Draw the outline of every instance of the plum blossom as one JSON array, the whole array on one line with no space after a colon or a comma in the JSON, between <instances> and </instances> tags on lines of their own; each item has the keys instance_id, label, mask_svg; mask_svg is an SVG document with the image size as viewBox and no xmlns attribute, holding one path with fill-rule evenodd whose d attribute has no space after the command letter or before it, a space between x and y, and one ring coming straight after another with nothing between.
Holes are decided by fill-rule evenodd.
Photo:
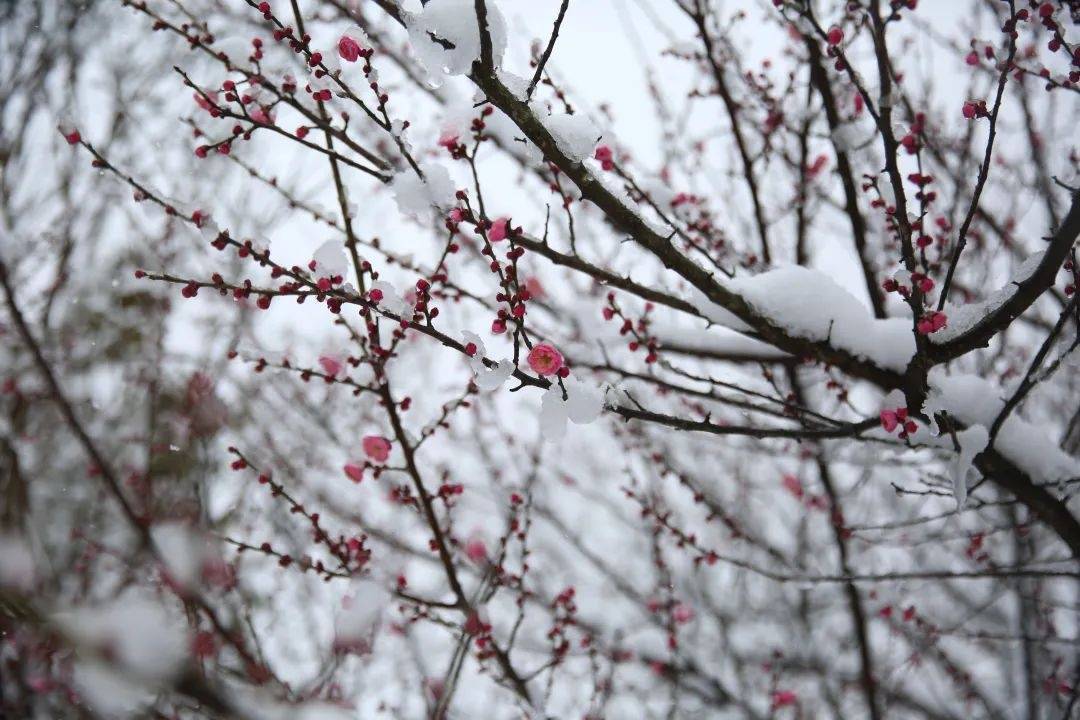
<instances>
[{"instance_id":1,"label":"plum blossom","mask_svg":"<svg viewBox=\"0 0 1080 720\"><path fill-rule=\"evenodd\" d=\"M70 145L77 145L82 139L79 130L72 126L64 124L60 124L59 130L66 142Z\"/></svg>"},{"instance_id":2,"label":"plum blossom","mask_svg":"<svg viewBox=\"0 0 1080 720\"><path fill-rule=\"evenodd\" d=\"M334 355L323 355L318 358L318 363L324 373L331 378L337 378L341 376L345 368L344 364L340 358Z\"/></svg>"},{"instance_id":3,"label":"plum blossom","mask_svg":"<svg viewBox=\"0 0 1080 720\"><path fill-rule=\"evenodd\" d=\"M686 624L693 620L695 613L693 609L690 605L681 602L677 602L673 607L671 611L671 616L673 621L679 624Z\"/></svg>"},{"instance_id":4,"label":"plum blossom","mask_svg":"<svg viewBox=\"0 0 1080 720\"><path fill-rule=\"evenodd\" d=\"M902 439L914 433L918 430L918 424L913 420L908 418L908 410L904 407L884 408L880 413L879 418L883 428L887 433L891 433L900 428L898 436Z\"/></svg>"},{"instance_id":5,"label":"plum blossom","mask_svg":"<svg viewBox=\"0 0 1080 720\"><path fill-rule=\"evenodd\" d=\"M546 290L544 286L538 278L534 276L529 276L524 282L524 286L530 297L540 299L546 297Z\"/></svg>"},{"instance_id":6,"label":"plum blossom","mask_svg":"<svg viewBox=\"0 0 1080 720\"><path fill-rule=\"evenodd\" d=\"M917 325L917 329L920 334L927 335L938 331L947 326L947 318L944 313L935 311L930 311L921 318Z\"/></svg>"},{"instance_id":7,"label":"plum blossom","mask_svg":"<svg viewBox=\"0 0 1080 720\"><path fill-rule=\"evenodd\" d=\"M899 419L895 410L882 410L880 414L880 419L882 426L886 432L891 433L895 430L899 423Z\"/></svg>"},{"instance_id":8,"label":"plum blossom","mask_svg":"<svg viewBox=\"0 0 1080 720\"><path fill-rule=\"evenodd\" d=\"M785 707L794 706L798 700L796 693L789 690L777 690L772 693L771 704L772 712Z\"/></svg>"},{"instance_id":9,"label":"plum blossom","mask_svg":"<svg viewBox=\"0 0 1080 720\"><path fill-rule=\"evenodd\" d=\"M601 164L601 168L606 171L611 171L614 167L614 157L612 149L607 145L599 145L595 151L594 158Z\"/></svg>"},{"instance_id":10,"label":"plum blossom","mask_svg":"<svg viewBox=\"0 0 1080 720\"><path fill-rule=\"evenodd\" d=\"M529 365L535 373L541 376L551 375L557 373L564 365L564 359L561 353L554 347L547 343L540 343L533 347L527 358Z\"/></svg>"},{"instance_id":11,"label":"plum blossom","mask_svg":"<svg viewBox=\"0 0 1080 720\"><path fill-rule=\"evenodd\" d=\"M492 222L492 226L488 232L488 239L493 243L502 241L506 239L509 233L509 218L505 217L500 217Z\"/></svg>"},{"instance_id":12,"label":"plum blossom","mask_svg":"<svg viewBox=\"0 0 1080 720\"><path fill-rule=\"evenodd\" d=\"M339 56L344 60L351 63L358 60L361 52L361 48L358 42L353 38L347 35L344 35L339 39L337 47Z\"/></svg>"},{"instance_id":13,"label":"plum blossom","mask_svg":"<svg viewBox=\"0 0 1080 720\"><path fill-rule=\"evenodd\" d=\"M391 448L391 443L386 437L375 435L368 435L363 438L362 445L364 453L371 459L377 462L384 463L388 459Z\"/></svg>"},{"instance_id":14,"label":"plum blossom","mask_svg":"<svg viewBox=\"0 0 1080 720\"><path fill-rule=\"evenodd\" d=\"M460 137L458 133L452 130L444 130L440 135L437 143L439 146L451 151L455 149L459 143Z\"/></svg>"},{"instance_id":15,"label":"plum blossom","mask_svg":"<svg viewBox=\"0 0 1080 720\"><path fill-rule=\"evenodd\" d=\"M274 122L273 114L261 106L256 106L250 113L251 120L256 123L266 125L272 125Z\"/></svg>"},{"instance_id":16,"label":"plum blossom","mask_svg":"<svg viewBox=\"0 0 1080 720\"><path fill-rule=\"evenodd\" d=\"M785 474L782 478L782 483L785 489L793 496L797 499L801 500L804 495L804 489L800 480L797 476L790 474Z\"/></svg>"},{"instance_id":17,"label":"plum blossom","mask_svg":"<svg viewBox=\"0 0 1080 720\"><path fill-rule=\"evenodd\" d=\"M363 466L355 463L348 463L344 465L343 470L346 476L355 483L360 483L363 479Z\"/></svg>"},{"instance_id":18,"label":"plum blossom","mask_svg":"<svg viewBox=\"0 0 1080 720\"><path fill-rule=\"evenodd\" d=\"M195 92L193 95L194 100L199 107L205 111L210 112L216 112L216 105L218 96L216 92L203 93L201 92Z\"/></svg>"},{"instance_id":19,"label":"plum blossom","mask_svg":"<svg viewBox=\"0 0 1080 720\"><path fill-rule=\"evenodd\" d=\"M486 563L488 555L486 544L482 538L478 533L473 533L465 544L465 553L469 560L476 564L480 565Z\"/></svg>"}]
</instances>

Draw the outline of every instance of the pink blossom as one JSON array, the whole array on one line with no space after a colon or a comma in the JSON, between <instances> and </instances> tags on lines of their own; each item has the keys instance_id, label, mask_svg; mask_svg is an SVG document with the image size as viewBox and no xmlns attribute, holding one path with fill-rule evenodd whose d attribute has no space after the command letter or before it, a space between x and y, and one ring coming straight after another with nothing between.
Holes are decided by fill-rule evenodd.
<instances>
[{"instance_id":1,"label":"pink blossom","mask_svg":"<svg viewBox=\"0 0 1080 720\"><path fill-rule=\"evenodd\" d=\"M827 31L827 41L830 46L837 46L844 40L844 31L838 26L834 25Z\"/></svg>"},{"instance_id":2,"label":"pink blossom","mask_svg":"<svg viewBox=\"0 0 1080 720\"><path fill-rule=\"evenodd\" d=\"M782 482L785 488L796 498L801 500L804 495L804 490L801 482L798 477L790 474L785 474L782 479Z\"/></svg>"},{"instance_id":3,"label":"pink blossom","mask_svg":"<svg viewBox=\"0 0 1080 720\"><path fill-rule=\"evenodd\" d=\"M546 294L544 287L539 279L534 276L526 279L524 285L526 290L532 298L544 298Z\"/></svg>"},{"instance_id":4,"label":"pink blossom","mask_svg":"<svg viewBox=\"0 0 1080 720\"><path fill-rule=\"evenodd\" d=\"M191 651L194 656L202 659L215 657L217 651L215 637L210 631L199 631L191 641Z\"/></svg>"},{"instance_id":5,"label":"pink blossom","mask_svg":"<svg viewBox=\"0 0 1080 720\"><path fill-rule=\"evenodd\" d=\"M671 612L671 616L674 622L681 624L685 624L691 621L694 617L695 613L692 607L684 603L679 602L674 605Z\"/></svg>"},{"instance_id":6,"label":"pink blossom","mask_svg":"<svg viewBox=\"0 0 1080 720\"><path fill-rule=\"evenodd\" d=\"M826 155L820 153L812 163L807 166L807 172L812 177L820 173L825 167L827 165L828 159Z\"/></svg>"},{"instance_id":7,"label":"pink blossom","mask_svg":"<svg viewBox=\"0 0 1080 720\"><path fill-rule=\"evenodd\" d=\"M388 459L391 447L390 441L384 437L373 435L363 437L362 446L365 453L369 458L377 462L384 462Z\"/></svg>"},{"instance_id":8,"label":"pink blossom","mask_svg":"<svg viewBox=\"0 0 1080 720\"><path fill-rule=\"evenodd\" d=\"M601 145L596 148L594 156L596 160L600 163L603 170L608 171L612 170L614 168L613 153L612 149L607 145Z\"/></svg>"},{"instance_id":9,"label":"pink blossom","mask_svg":"<svg viewBox=\"0 0 1080 720\"><path fill-rule=\"evenodd\" d=\"M795 692L787 690L779 690L772 693L771 707L773 711L785 707L797 704L797 696Z\"/></svg>"},{"instance_id":10,"label":"pink blossom","mask_svg":"<svg viewBox=\"0 0 1080 720\"><path fill-rule=\"evenodd\" d=\"M535 346L529 354L527 359L530 366L537 374L543 376L556 373L564 366L564 359L561 353L555 348L549 344L542 343Z\"/></svg>"},{"instance_id":11,"label":"pink blossom","mask_svg":"<svg viewBox=\"0 0 1080 720\"><path fill-rule=\"evenodd\" d=\"M354 39L344 34L339 40L338 45L338 52L341 58L351 63L356 61L360 56L361 48L358 42Z\"/></svg>"},{"instance_id":12,"label":"pink blossom","mask_svg":"<svg viewBox=\"0 0 1080 720\"><path fill-rule=\"evenodd\" d=\"M325 374L331 377L337 377L342 371L344 366L340 359L332 356L325 355L318 358L318 362Z\"/></svg>"},{"instance_id":13,"label":"pink blossom","mask_svg":"<svg viewBox=\"0 0 1080 720\"><path fill-rule=\"evenodd\" d=\"M477 564L483 564L487 559L487 549L483 540L474 534L465 544L465 552L469 560Z\"/></svg>"},{"instance_id":14,"label":"pink blossom","mask_svg":"<svg viewBox=\"0 0 1080 720\"><path fill-rule=\"evenodd\" d=\"M917 329L920 334L927 335L938 331L947 325L947 318L945 314L940 312L932 311L924 315L917 325Z\"/></svg>"},{"instance_id":15,"label":"pink blossom","mask_svg":"<svg viewBox=\"0 0 1080 720\"><path fill-rule=\"evenodd\" d=\"M464 631L470 635L476 635L487 631L488 627L483 621L477 611L473 610L467 617L463 627Z\"/></svg>"},{"instance_id":16,"label":"pink blossom","mask_svg":"<svg viewBox=\"0 0 1080 720\"><path fill-rule=\"evenodd\" d=\"M506 239L509 231L509 218L503 217L494 220L488 234L488 239L492 242L499 242Z\"/></svg>"},{"instance_id":17,"label":"pink blossom","mask_svg":"<svg viewBox=\"0 0 1080 720\"><path fill-rule=\"evenodd\" d=\"M962 108L962 113L964 118L970 120L974 119L977 113L977 106L974 102L968 101L964 101Z\"/></svg>"},{"instance_id":18,"label":"pink blossom","mask_svg":"<svg viewBox=\"0 0 1080 720\"><path fill-rule=\"evenodd\" d=\"M880 419L882 426L887 432L892 433L897 427L899 422L896 411L892 410L882 410L880 414Z\"/></svg>"},{"instance_id":19,"label":"pink blossom","mask_svg":"<svg viewBox=\"0 0 1080 720\"><path fill-rule=\"evenodd\" d=\"M965 58L966 64L970 66L978 65L979 59L978 53L974 50L970 51Z\"/></svg>"},{"instance_id":20,"label":"pink blossom","mask_svg":"<svg viewBox=\"0 0 1080 720\"><path fill-rule=\"evenodd\" d=\"M256 106L250 113L251 118L254 122L265 125L273 125L273 115L260 106Z\"/></svg>"},{"instance_id":21,"label":"pink blossom","mask_svg":"<svg viewBox=\"0 0 1080 720\"><path fill-rule=\"evenodd\" d=\"M198 106L205 111L210 112L216 109L217 96L216 92L205 93L196 92L194 95L194 99Z\"/></svg>"},{"instance_id":22,"label":"pink blossom","mask_svg":"<svg viewBox=\"0 0 1080 720\"><path fill-rule=\"evenodd\" d=\"M458 223L462 222L465 217L465 213L461 208L455 207L450 212L448 216L451 222Z\"/></svg>"},{"instance_id":23,"label":"pink blossom","mask_svg":"<svg viewBox=\"0 0 1080 720\"><path fill-rule=\"evenodd\" d=\"M344 466L343 469L345 475L355 483L360 483L363 478L363 469L360 465L349 463Z\"/></svg>"},{"instance_id":24,"label":"pink blossom","mask_svg":"<svg viewBox=\"0 0 1080 720\"><path fill-rule=\"evenodd\" d=\"M449 130L445 130L441 134L438 141L438 145L452 151L459 144L459 135Z\"/></svg>"}]
</instances>

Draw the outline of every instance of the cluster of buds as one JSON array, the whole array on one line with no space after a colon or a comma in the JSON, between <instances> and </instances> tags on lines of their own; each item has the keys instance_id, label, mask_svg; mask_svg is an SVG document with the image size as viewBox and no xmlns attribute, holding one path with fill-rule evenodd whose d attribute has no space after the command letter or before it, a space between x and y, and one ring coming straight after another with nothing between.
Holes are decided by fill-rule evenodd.
<instances>
[{"instance_id":1,"label":"cluster of buds","mask_svg":"<svg viewBox=\"0 0 1080 720\"><path fill-rule=\"evenodd\" d=\"M927 191L926 187L931 184L934 180L933 176L916 172L912 173L907 176L908 181L915 185L920 189L915 193L915 198L924 202L929 205L937 199L937 193L934 191ZM931 244L931 240L929 237L921 236L916 241L920 248L925 248Z\"/></svg>"},{"instance_id":2,"label":"cluster of buds","mask_svg":"<svg viewBox=\"0 0 1080 720\"><path fill-rule=\"evenodd\" d=\"M899 143L908 153L913 155L917 153L921 146L920 141L920 137L925 130L925 122L926 118L924 113L920 112L915 114L915 119L910 127L908 132L900 139Z\"/></svg>"},{"instance_id":3,"label":"cluster of buds","mask_svg":"<svg viewBox=\"0 0 1080 720\"><path fill-rule=\"evenodd\" d=\"M632 339L628 343L628 347L632 353L640 350L646 353L645 362L651 365L658 360L658 345L657 340L649 335L650 314L655 306L650 302L646 302L643 316L638 319L636 323L624 314L616 302L614 293L609 293L607 297L607 305L602 310L603 318L608 321L613 321L616 317L622 319L622 324L619 331L620 335L632 335Z\"/></svg>"},{"instance_id":4,"label":"cluster of buds","mask_svg":"<svg viewBox=\"0 0 1080 720\"><path fill-rule=\"evenodd\" d=\"M947 318L944 313L937 311L929 311L923 315L917 324L917 331L923 335L928 335L944 328L947 324Z\"/></svg>"},{"instance_id":5,"label":"cluster of buds","mask_svg":"<svg viewBox=\"0 0 1080 720\"><path fill-rule=\"evenodd\" d=\"M973 48L965 57L965 63L969 66L977 66L980 62L980 46L973 44ZM981 45L981 56L988 60L994 60L996 53L994 47L986 42Z\"/></svg>"},{"instance_id":6,"label":"cluster of buds","mask_svg":"<svg viewBox=\"0 0 1080 720\"><path fill-rule=\"evenodd\" d=\"M972 120L978 118L989 118L990 114L987 108L985 100L968 100L963 103L962 110L963 117L968 120Z\"/></svg>"},{"instance_id":7,"label":"cluster of buds","mask_svg":"<svg viewBox=\"0 0 1080 720\"><path fill-rule=\"evenodd\" d=\"M601 145L596 148L594 155L594 158L600 163L601 167L604 171L610 171L614 169L614 154L609 145Z\"/></svg>"},{"instance_id":8,"label":"cluster of buds","mask_svg":"<svg viewBox=\"0 0 1080 720\"><path fill-rule=\"evenodd\" d=\"M906 299L911 299L913 288L917 289L921 298L925 302L929 293L935 288L935 282L929 276L919 272L909 273L905 270L900 270L882 283L882 288L889 293L896 292ZM928 310L919 318L916 328L921 335L928 335L944 328L947 324L947 316L942 311ZM932 238L922 234L917 241L920 248L924 248L932 242Z\"/></svg>"},{"instance_id":9,"label":"cluster of buds","mask_svg":"<svg viewBox=\"0 0 1080 720\"><path fill-rule=\"evenodd\" d=\"M556 662L561 661L569 651L570 645L568 634L569 629L576 624L576 616L577 607L574 599L576 592L574 587L570 586L566 588L557 595L551 605L554 615L553 625L547 632L548 639L552 641L554 658Z\"/></svg>"},{"instance_id":10,"label":"cluster of buds","mask_svg":"<svg viewBox=\"0 0 1080 720\"><path fill-rule=\"evenodd\" d=\"M898 437L904 439L917 431L918 427L917 423L913 420L908 418L908 412L906 408L902 407L898 407L893 409L883 409L880 413L880 419L882 427L890 434L899 429Z\"/></svg>"}]
</instances>

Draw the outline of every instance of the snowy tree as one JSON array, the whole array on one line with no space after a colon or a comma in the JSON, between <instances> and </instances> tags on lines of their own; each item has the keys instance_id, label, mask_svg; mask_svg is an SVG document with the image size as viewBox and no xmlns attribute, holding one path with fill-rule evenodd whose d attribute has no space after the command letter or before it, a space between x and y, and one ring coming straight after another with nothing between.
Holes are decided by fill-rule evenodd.
<instances>
[{"instance_id":1,"label":"snowy tree","mask_svg":"<svg viewBox=\"0 0 1080 720\"><path fill-rule=\"evenodd\" d=\"M0 6L0 630L0 716L35 718L1065 718L1080 716L1080 508L1080 317L1076 244L1080 229L1078 3L1073 0L635 0L272 0L41 0Z\"/></svg>"}]
</instances>

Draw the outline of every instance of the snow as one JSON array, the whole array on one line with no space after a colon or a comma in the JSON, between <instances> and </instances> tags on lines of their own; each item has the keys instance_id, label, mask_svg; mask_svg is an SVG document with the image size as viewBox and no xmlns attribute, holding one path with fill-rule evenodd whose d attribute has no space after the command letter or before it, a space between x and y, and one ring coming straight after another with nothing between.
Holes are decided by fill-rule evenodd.
<instances>
[{"instance_id":1,"label":"snow","mask_svg":"<svg viewBox=\"0 0 1080 720\"><path fill-rule=\"evenodd\" d=\"M0 535L0 588L5 588L27 593L34 585L35 571L34 561L30 549L24 539L14 535Z\"/></svg>"},{"instance_id":2,"label":"snow","mask_svg":"<svg viewBox=\"0 0 1080 720\"><path fill-rule=\"evenodd\" d=\"M345 276L348 267L343 243L337 240L328 240L315 251L313 258L316 264L316 271L319 277Z\"/></svg>"},{"instance_id":3,"label":"snow","mask_svg":"<svg viewBox=\"0 0 1080 720\"><path fill-rule=\"evenodd\" d=\"M476 351L469 359L469 364L474 374L475 381L480 390L486 392L490 392L500 388L513 373L515 366L511 360L504 358L493 368L488 367L483 361L486 351L483 341L477 334L463 330L462 334L465 344L472 343L476 345Z\"/></svg>"},{"instance_id":4,"label":"snow","mask_svg":"<svg viewBox=\"0 0 1080 720\"><path fill-rule=\"evenodd\" d=\"M553 115L543 118L543 123L555 140L558 147L567 157L575 162L580 162L590 156L601 136L599 128L588 117L581 113Z\"/></svg>"},{"instance_id":5,"label":"snow","mask_svg":"<svg viewBox=\"0 0 1080 720\"><path fill-rule=\"evenodd\" d=\"M717 328L709 332L702 328L671 328L654 329L654 336L660 341L661 347L674 347L684 350L735 356L786 358L788 354L768 344L732 331L727 328Z\"/></svg>"},{"instance_id":6,"label":"snow","mask_svg":"<svg viewBox=\"0 0 1080 720\"><path fill-rule=\"evenodd\" d=\"M849 153L857 148L864 142L864 138L872 139L869 133L863 132L856 123L852 123L839 125L832 133L832 139L835 147L838 152Z\"/></svg>"},{"instance_id":7,"label":"snow","mask_svg":"<svg viewBox=\"0 0 1080 720\"><path fill-rule=\"evenodd\" d=\"M82 700L94 710L97 716L115 720L119 718L134 717L153 702L154 693L140 684L131 682L125 675L112 669L104 663L90 660L80 660L75 663L72 677L73 685Z\"/></svg>"},{"instance_id":8,"label":"snow","mask_svg":"<svg viewBox=\"0 0 1080 720\"><path fill-rule=\"evenodd\" d=\"M107 654L111 664L135 682L152 684L174 676L187 656L188 640L183 618L176 612L170 612L148 592L133 592L98 607L73 609L55 616L56 623L83 648L92 650L89 656Z\"/></svg>"},{"instance_id":9,"label":"snow","mask_svg":"<svg viewBox=\"0 0 1080 720\"><path fill-rule=\"evenodd\" d=\"M959 306L947 302L944 311L948 319L948 325L931 337L933 343L943 343L961 336L970 331L984 318L996 311L1015 294L1015 284L1030 278L1040 264L1044 256L1045 252L1037 252L1028 257L1021 265L1007 284L982 301Z\"/></svg>"},{"instance_id":10,"label":"snow","mask_svg":"<svg viewBox=\"0 0 1080 720\"><path fill-rule=\"evenodd\" d=\"M1063 452L1045 428L1024 420L1014 411L1004 423L995 439L994 448L1009 460L1021 468L1037 482L1052 483L1080 476L1080 462ZM928 377L930 389L925 408L928 414L946 411L965 425L991 427L1005 404L996 385L983 377L969 374L948 375L941 366L932 369ZM979 435L975 433L968 436L973 447L978 445ZM962 441L961 461L970 451Z\"/></svg>"},{"instance_id":11,"label":"snow","mask_svg":"<svg viewBox=\"0 0 1080 720\"><path fill-rule=\"evenodd\" d=\"M155 524L151 529L151 536L158 556L161 560L169 581L181 591L192 592L207 584L222 584L227 582L227 570L219 549L211 537L182 522L172 521Z\"/></svg>"},{"instance_id":12,"label":"snow","mask_svg":"<svg viewBox=\"0 0 1080 720\"><path fill-rule=\"evenodd\" d=\"M371 580L357 581L342 602L342 607L335 619L335 646L342 651L348 649L370 651L373 645L374 637L380 623L383 611L390 603L388 593L380 586Z\"/></svg>"},{"instance_id":13,"label":"snow","mask_svg":"<svg viewBox=\"0 0 1080 720\"><path fill-rule=\"evenodd\" d=\"M208 549L205 539L199 536L188 526L179 522L169 522L155 525L151 530L152 539L160 557L171 580L181 587L187 589L196 587L200 580Z\"/></svg>"},{"instance_id":14,"label":"snow","mask_svg":"<svg viewBox=\"0 0 1080 720\"><path fill-rule=\"evenodd\" d=\"M424 175L423 180L411 169L404 170L392 179L390 186L400 211L404 214L421 220L430 218L433 211L443 214L455 205L455 188L447 168L437 163L422 163L420 167Z\"/></svg>"},{"instance_id":15,"label":"snow","mask_svg":"<svg viewBox=\"0 0 1080 720\"><path fill-rule=\"evenodd\" d=\"M480 56L480 37L474 0L430 0L419 13L407 16L406 22L411 46L428 73L431 84L436 87L441 84L444 75L455 76L469 73L473 64ZM505 21L493 0L486 0L487 22L492 44L493 61L496 67L500 66L507 44L507 29Z\"/></svg>"},{"instance_id":16,"label":"snow","mask_svg":"<svg viewBox=\"0 0 1080 720\"><path fill-rule=\"evenodd\" d=\"M567 398L563 399L563 389L555 382L541 397L540 425L543 437L550 442L560 440L565 434L568 420L577 424L589 424L598 418L604 407L604 394L599 388L591 387L570 376L563 381L566 390Z\"/></svg>"},{"instance_id":17,"label":"snow","mask_svg":"<svg viewBox=\"0 0 1080 720\"><path fill-rule=\"evenodd\" d=\"M755 312L793 336L828 344L885 369L901 372L906 368L915 350L915 343L910 320L903 318L875 319L861 302L827 275L819 271L797 266L787 266L750 277L728 280L725 284L728 289L742 296ZM745 330L748 326L726 310L711 303L699 295L696 302L703 315L714 321L736 330Z\"/></svg>"},{"instance_id":18,"label":"snow","mask_svg":"<svg viewBox=\"0 0 1080 720\"><path fill-rule=\"evenodd\" d=\"M525 102L527 98L527 93L531 78L526 78L500 69L497 73L498 80L520 101Z\"/></svg>"},{"instance_id":19,"label":"snow","mask_svg":"<svg viewBox=\"0 0 1080 720\"><path fill-rule=\"evenodd\" d=\"M955 435L961 450L950 466L950 475L952 479L954 495L958 511L963 508L966 502L968 492L967 485L967 478L972 469L972 464L975 457L985 449L989 441L989 434L987 428L983 425L973 425Z\"/></svg>"},{"instance_id":20,"label":"snow","mask_svg":"<svg viewBox=\"0 0 1080 720\"><path fill-rule=\"evenodd\" d=\"M383 295L377 303L378 308L391 312L399 317L408 319L408 307L407 305L395 287L387 281L379 280L372 284L371 289L380 291Z\"/></svg>"}]
</instances>

